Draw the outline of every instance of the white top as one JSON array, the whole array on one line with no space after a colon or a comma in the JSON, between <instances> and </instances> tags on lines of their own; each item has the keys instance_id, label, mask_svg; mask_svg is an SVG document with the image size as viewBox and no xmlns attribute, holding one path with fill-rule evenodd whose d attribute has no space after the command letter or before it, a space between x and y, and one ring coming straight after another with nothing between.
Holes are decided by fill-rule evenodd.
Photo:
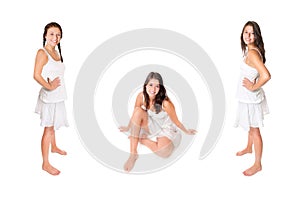
<instances>
[{"instance_id":1,"label":"white top","mask_svg":"<svg viewBox=\"0 0 300 200\"><path fill-rule=\"evenodd\" d=\"M246 78L250 80L252 82L257 82L255 81L259 78L259 74L258 72L255 68L250 66L245 63L245 59L244 57L240 67L241 73L240 71L240 76L238 84L237 93L236 95L238 100L241 102L246 103L260 103L265 97L264 92L262 88L260 88L254 91L251 91L244 87L243 84L243 79ZM256 49L254 50L257 50L260 55L261 55L259 51Z\"/></svg>"},{"instance_id":2,"label":"white top","mask_svg":"<svg viewBox=\"0 0 300 200\"><path fill-rule=\"evenodd\" d=\"M52 82L56 77L60 77L60 86L53 90L49 90L43 87L41 89L39 93L39 98L45 103L55 103L63 101L67 99L67 97L64 80L64 76L65 66L61 61L57 61L52 58L44 48L44 50L48 57L48 62L44 65L41 76L47 81L48 77Z\"/></svg>"},{"instance_id":3,"label":"white top","mask_svg":"<svg viewBox=\"0 0 300 200\"><path fill-rule=\"evenodd\" d=\"M166 111L162 111L158 113L154 112L156 111L148 110L148 125L150 132L151 135L159 137L164 136L168 137L169 139L173 141L176 137L177 134L179 133L178 130L177 126L173 123Z\"/></svg>"},{"instance_id":4,"label":"white top","mask_svg":"<svg viewBox=\"0 0 300 200\"><path fill-rule=\"evenodd\" d=\"M158 114L153 108L147 110L143 104L141 108L148 112L148 127L150 132L148 136L152 136L160 137L164 136L168 138L172 141L176 141L175 140L178 136L179 132L180 133L178 128L177 127L172 121L169 116L167 112L163 110L163 106L162 104L162 109ZM143 103L144 101L144 95L143 97Z\"/></svg>"}]
</instances>

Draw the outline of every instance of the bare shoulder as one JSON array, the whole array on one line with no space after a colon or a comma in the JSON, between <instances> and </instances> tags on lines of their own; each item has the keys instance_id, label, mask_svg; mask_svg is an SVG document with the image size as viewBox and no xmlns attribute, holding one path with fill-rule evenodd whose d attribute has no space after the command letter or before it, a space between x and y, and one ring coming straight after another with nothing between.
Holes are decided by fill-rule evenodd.
<instances>
[{"instance_id":1,"label":"bare shoulder","mask_svg":"<svg viewBox=\"0 0 300 200\"><path fill-rule=\"evenodd\" d=\"M167 99L162 102L164 108L173 108L174 106L171 100L169 99Z\"/></svg>"},{"instance_id":2,"label":"bare shoulder","mask_svg":"<svg viewBox=\"0 0 300 200\"><path fill-rule=\"evenodd\" d=\"M39 50L38 48L37 55L38 56L48 57L47 56L47 55L44 49L40 48Z\"/></svg>"},{"instance_id":3,"label":"bare shoulder","mask_svg":"<svg viewBox=\"0 0 300 200\"><path fill-rule=\"evenodd\" d=\"M250 49L247 55L246 63L251 66L251 67L256 68L262 65L264 65L261 57L259 52L257 51L259 50L254 49Z\"/></svg>"},{"instance_id":4,"label":"bare shoulder","mask_svg":"<svg viewBox=\"0 0 300 200\"><path fill-rule=\"evenodd\" d=\"M43 67L48 61L48 57L46 53L43 49L39 49L37 52L36 58L35 59L34 72L35 76L38 75L40 75L42 72Z\"/></svg>"},{"instance_id":5,"label":"bare shoulder","mask_svg":"<svg viewBox=\"0 0 300 200\"><path fill-rule=\"evenodd\" d=\"M143 92L139 92L137 96L137 99L143 99Z\"/></svg>"},{"instance_id":6,"label":"bare shoulder","mask_svg":"<svg viewBox=\"0 0 300 200\"><path fill-rule=\"evenodd\" d=\"M138 93L138 94L136 98L136 102L135 106L138 107L136 106L141 106L143 103L143 92L142 92Z\"/></svg>"},{"instance_id":7,"label":"bare shoulder","mask_svg":"<svg viewBox=\"0 0 300 200\"><path fill-rule=\"evenodd\" d=\"M48 57L45 51L46 50L40 49L38 49L36 56L36 60L39 61L44 62L48 60Z\"/></svg>"},{"instance_id":8,"label":"bare shoulder","mask_svg":"<svg viewBox=\"0 0 300 200\"><path fill-rule=\"evenodd\" d=\"M261 61L262 59L260 54L258 50L256 49L250 49L247 56L250 61L254 61L257 60Z\"/></svg>"}]
</instances>

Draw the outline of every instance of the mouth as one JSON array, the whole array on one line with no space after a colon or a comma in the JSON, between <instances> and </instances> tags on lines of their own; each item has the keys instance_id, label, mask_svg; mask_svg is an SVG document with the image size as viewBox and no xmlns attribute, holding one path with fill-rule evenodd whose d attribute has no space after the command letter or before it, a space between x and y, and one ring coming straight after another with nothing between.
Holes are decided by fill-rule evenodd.
<instances>
[{"instance_id":1,"label":"mouth","mask_svg":"<svg viewBox=\"0 0 300 200\"><path fill-rule=\"evenodd\" d=\"M54 40L50 41L53 43L57 43L57 41L56 40L52 41Z\"/></svg>"}]
</instances>

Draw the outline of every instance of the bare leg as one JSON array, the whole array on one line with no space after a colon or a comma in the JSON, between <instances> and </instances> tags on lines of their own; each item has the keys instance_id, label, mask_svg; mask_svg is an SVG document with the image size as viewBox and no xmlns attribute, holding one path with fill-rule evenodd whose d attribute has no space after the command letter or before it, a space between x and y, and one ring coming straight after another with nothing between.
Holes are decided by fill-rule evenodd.
<instances>
[{"instance_id":1,"label":"bare leg","mask_svg":"<svg viewBox=\"0 0 300 200\"><path fill-rule=\"evenodd\" d=\"M130 126L130 134L131 134L129 138L130 140L130 155L128 159L125 163L124 166L124 170L128 172L132 170L138 157L137 147L138 145L139 140L139 136L141 128L142 127L146 128L147 124L147 112L140 108L135 108L133 115L131 119Z\"/></svg>"},{"instance_id":2,"label":"bare leg","mask_svg":"<svg viewBox=\"0 0 300 200\"><path fill-rule=\"evenodd\" d=\"M51 141L52 135L54 134L54 130L53 127L45 127L41 142L41 148L43 161L42 168L44 170L50 174L53 175L57 175L61 172L59 170L55 168L49 163L49 158L48 160L49 154L49 149Z\"/></svg>"},{"instance_id":3,"label":"bare leg","mask_svg":"<svg viewBox=\"0 0 300 200\"><path fill-rule=\"evenodd\" d=\"M158 137L156 142L151 140L147 138L144 138L140 139L140 143L146 146L155 153L159 156L165 158L169 157L171 154L174 148L173 143L166 137Z\"/></svg>"},{"instance_id":4,"label":"bare leg","mask_svg":"<svg viewBox=\"0 0 300 200\"><path fill-rule=\"evenodd\" d=\"M67 155L66 151L59 149L56 144L55 133L54 128L53 130L53 134L51 136L51 152L53 153L57 153L63 155Z\"/></svg>"},{"instance_id":5,"label":"bare leg","mask_svg":"<svg viewBox=\"0 0 300 200\"><path fill-rule=\"evenodd\" d=\"M263 143L259 128L252 128L251 126L250 131L251 131L253 135L253 139L255 154L255 161L252 167L251 167L243 172L243 174L247 176L251 176L258 172L262 170L261 159L262 159L262 155Z\"/></svg>"},{"instance_id":6,"label":"bare leg","mask_svg":"<svg viewBox=\"0 0 300 200\"><path fill-rule=\"evenodd\" d=\"M251 127L250 130L248 134L248 142L246 148L241 151L237 152L236 154L237 156L241 156L248 153L252 153L253 139L253 133L251 131Z\"/></svg>"}]
</instances>

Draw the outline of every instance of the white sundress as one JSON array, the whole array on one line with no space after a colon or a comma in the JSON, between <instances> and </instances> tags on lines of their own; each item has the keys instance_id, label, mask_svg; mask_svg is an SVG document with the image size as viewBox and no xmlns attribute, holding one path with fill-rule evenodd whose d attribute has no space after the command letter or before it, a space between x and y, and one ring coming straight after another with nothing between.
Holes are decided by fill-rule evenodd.
<instances>
[{"instance_id":1,"label":"white sundress","mask_svg":"<svg viewBox=\"0 0 300 200\"><path fill-rule=\"evenodd\" d=\"M167 113L163 110L158 113L155 113L157 112L151 110L147 110L148 116L148 128L150 133L147 133L148 137L166 137L171 140L174 146L174 147L178 147L181 141L181 135L180 131L177 127L172 121Z\"/></svg>"},{"instance_id":2,"label":"white sundress","mask_svg":"<svg viewBox=\"0 0 300 200\"><path fill-rule=\"evenodd\" d=\"M255 82L259 78L259 74L257 70L251 66L247 65L243 59L240 67L241 71L239 80L238 84L237 93L238 105L236 119L234 127L242 127L244 130L249 131L250 127L258 128L264 126L263 122L264 118L264 115L269 113L269 109L267 103L266 97L263 88L260 88L254 91L251 91L244 87L242 82L244 78L248 78L251 82ZM256 48L256 50L260 53Z\"/></svg>"},{"instance_id":3,"label":"white sundress","mask_svg":"<svg viewBox=\"0 0 300 200\"><path fill-rule=\"evenodd\" d=\"M173 123L169 116L167 112L164 111L162 106L162 110L158 113L150 109L147 110L143 104L142 109L146 111L148 115L148 126L149 132L148 132L142 128L139 135L146 134L148 138L159 137L166 137L171 140L175 148L178 147L181 141L182 136L181 135L180 129ZM143 97L143 103L144 101L144 95Z\"/></svg>"},{"instance_id":4,"label":"white sundress","mask_svg":"<svg viewBox=\"0 0 300 200\"><path fill-rule=\"evenodd\" d=\"M68 127L69 126L67 118L66 110L64 101L67 99L66 89L65 88L64 77L65 65L61 61L57 61L52 58L44 48L44 50L48 57L48 61L43 68L42 72L42 76L46 81L49 77L50 81L59 76L61 85L54 90L48 90L45 88L43 86L40 90L35 110L36 113L41 115L40 116L41 121L40 125L44 127L49 127L53 126L55 130L59 129L60 127L64 126Z\"/></svg>"}]
</instances>

